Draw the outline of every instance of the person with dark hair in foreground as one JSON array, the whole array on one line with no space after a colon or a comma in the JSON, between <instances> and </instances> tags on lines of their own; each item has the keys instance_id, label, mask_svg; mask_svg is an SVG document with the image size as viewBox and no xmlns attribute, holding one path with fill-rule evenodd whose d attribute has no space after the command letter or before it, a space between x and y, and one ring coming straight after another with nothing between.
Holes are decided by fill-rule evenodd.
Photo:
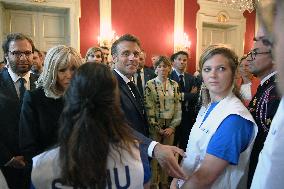
<instances>
[{"instance_id":1,"label":"person with dark hair in foreground","mask_svg":"<svg viewBox=\"0 0 284 189\"><path fill-rule=\"evenodd\" d=\"M129 132L130 129L120 108L118 86L117 81L115 77L106 65L100 64L86 63L80 67L71 82L70 86L67 90L65 97L65 103L61 119L61 127L59 133L59 147L53 149L34 158L32 176L32 182L34 187L39 189L50 188L59 184L76 188L94 188L98 189L107 188L138 188L148 187L147 183L150 178L150 169L145 168L140 156L147 155L139 152L139 142L134 135L133 132Z\"/></svg>"}]
</instances>

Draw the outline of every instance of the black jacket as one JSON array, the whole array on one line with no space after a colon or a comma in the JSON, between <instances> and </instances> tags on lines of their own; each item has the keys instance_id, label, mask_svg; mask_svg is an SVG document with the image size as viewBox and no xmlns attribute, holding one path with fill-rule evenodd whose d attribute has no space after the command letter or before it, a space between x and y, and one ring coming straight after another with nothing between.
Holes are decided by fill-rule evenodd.
<instances>
[{"instance_id":1,"label":"black jacket","mask_svg":"<svg viewBox=\"0 0 284 189\"><path fill-rule=\"evenodd\" d=\"M63 98L55 99L46 97L43 88L38 88L35 90L26 92L23 101L22 109L20 118L19 129L20 138L19 139L20 144L20 148L26 159L28 160L44 151L53 146L57 143L58 132L59 126L58 121L60 116L63 109Z\"/></svg>"},{"instance_id":2,"label":"black jacket","mask_svg":"<svg viewBox=\"0 0 284 189\"><path fill-rule=\"evenodd\" d=\"M5 67L0 73L0 130L1 128L0 137L0 165L2 166L8 162L13 156L20 155L19 144L19 126L18 128L19 123L21 107L20 101L18 96L12 79L9 74L8 70ZM36 88L34 83L37 79L36 75L30 74L30 91Z\"/></svg>"},{"instance_id":3,"label":"black jacket","mask_svg":"<svg viewBox=\"0 0 284 189\"><path fill-rule=\"evenodd\" d=\"M152 140L148 138L147 139L149 132L148 127L149 129L148 121L146 115L146 111L142 112L140 108L127 85L121 77L114 71L114 75L115 75L118 81L118 84L120 92L120 99L121 107L130 126L134 129L134 133L137 138L139 138L139 140L143 142L143 150L147 150L148 147Z\"/></svg>"}]
</instances>

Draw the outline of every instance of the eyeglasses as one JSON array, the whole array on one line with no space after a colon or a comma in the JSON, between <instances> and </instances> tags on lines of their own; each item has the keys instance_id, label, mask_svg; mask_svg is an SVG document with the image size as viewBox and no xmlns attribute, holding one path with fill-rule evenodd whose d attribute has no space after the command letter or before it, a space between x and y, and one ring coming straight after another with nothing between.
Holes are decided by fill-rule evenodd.
<instances>
[{"instance_id":1,"label":"eyeglasses","mask_svg":"<svg viewBox=\"0 0 284 189\"><path fill-rule=\"evenodd\" d=\"M23 55L25 55L25 57L28 57L32 55L34 53L30 51L9 51L12 55L18 58L19 58Z\"/></svg>"},{"instance_id":2,"label":"eyeglasses","mask_svg":"<svg viewBox=\"0 0 284 189\"><path fill-rule=\"evenodd\" d=\"M260 54L271 54L271 51L270 50L265 52L258 52L255 50L253 50L249 52L247 56L247 61L248 60L249 61L255 60L256 56ZM250 59L248 59L248 58L252 58Z\"/></svg>"}]
</instances>

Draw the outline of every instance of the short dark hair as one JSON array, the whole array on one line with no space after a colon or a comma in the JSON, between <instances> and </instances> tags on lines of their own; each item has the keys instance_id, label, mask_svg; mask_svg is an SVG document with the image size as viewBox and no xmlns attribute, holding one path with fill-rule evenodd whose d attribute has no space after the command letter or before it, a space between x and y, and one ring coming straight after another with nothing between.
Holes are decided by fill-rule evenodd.
<instances>
[{"instance_id":1,"label":"short dark hair","mask_svg":"<svg viewBox=\"0 0 284 189\"><path fill-rule=\"evenodd\" d=\"M178 55L184 55L188 58L189 58L189 54L187 52L183 51L179 51L175 53L170 57L171 62L172 62L176 59Z\"/></svg>"},{"instance_id":2,"label":"short dark hair","mask_svg":"<svg viewBox=\"0 0 284 189\"><path fill-rule=\"evenodd\" d=\"M141 47L139 39L135 36L130 34L126 34L122 36L113 43L111 48L111 52L112 56L116 54L117 54L117 48L118 44L124 41L134 42L137 43L138 46Z\"/></svg>"},{"instance_id":3,"label":"short dark hair","mask_svg":"<svg viewBox=\"0 0 284 189\"><path fill-rule=\"evenodd\" d=\"M8 34L4 40L2 45L3 53L4 51L4 56L6 56L8 54L10 42L20 40L28 40L32 47L32 52L34 52L35 48L33 41L27 36L21 33L10 33L12 34Z\"/></svg>"}]
</instances>

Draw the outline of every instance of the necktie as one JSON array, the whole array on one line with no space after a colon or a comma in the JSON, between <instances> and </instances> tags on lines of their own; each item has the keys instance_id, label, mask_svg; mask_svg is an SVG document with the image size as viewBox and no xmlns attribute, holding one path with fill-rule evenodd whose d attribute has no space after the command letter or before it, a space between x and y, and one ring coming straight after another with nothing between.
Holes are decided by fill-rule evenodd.
<instances>
[{"instance_id":1,"label":"necktie","mask_svg":"<svg viewBox=\"0 0 284 189\"><path fill-rule=\"evenodd\" d=\"M22 102L24 94L26 90L24 83L25 85L25 79L23 78L19 78L18 80L20 84L19 87L19 96L20 102Z\"/></svg>"},{"instance_id":2,"label":"necktie","mask_svg":"<svg viewBox=\"0 0 284 189\"><path fill-rule=\"evenodd\" d=\"M183 77L183 75L179 75L179 80L178 84L179 82L180 92L184 92L185 90L184 82Z\"/></svg>"},{"instance_id":3,"label":"necktie","mask_svg":"<svg viewBox=\"0 0 284 189\"><path fill-rule=\"evenodd\" d=\"M142 97L144 95L143 90L142 81L141 74L141 70L137 70L137 84L136 82L137 86L137 87Z\"/></svg>"},{"instance_id":4,"label":"necktie","mask_svg":"<svg viewBox=\"0 0 284 189\"><path fill-rule=\"evenodd\" d=\"M134 97L142 112L144 113L144 108L142 100L138 90L137 89L136 85L131 81L127 83L130 88L132 93L133 93Z\"/></svg>"}]
</instances>

